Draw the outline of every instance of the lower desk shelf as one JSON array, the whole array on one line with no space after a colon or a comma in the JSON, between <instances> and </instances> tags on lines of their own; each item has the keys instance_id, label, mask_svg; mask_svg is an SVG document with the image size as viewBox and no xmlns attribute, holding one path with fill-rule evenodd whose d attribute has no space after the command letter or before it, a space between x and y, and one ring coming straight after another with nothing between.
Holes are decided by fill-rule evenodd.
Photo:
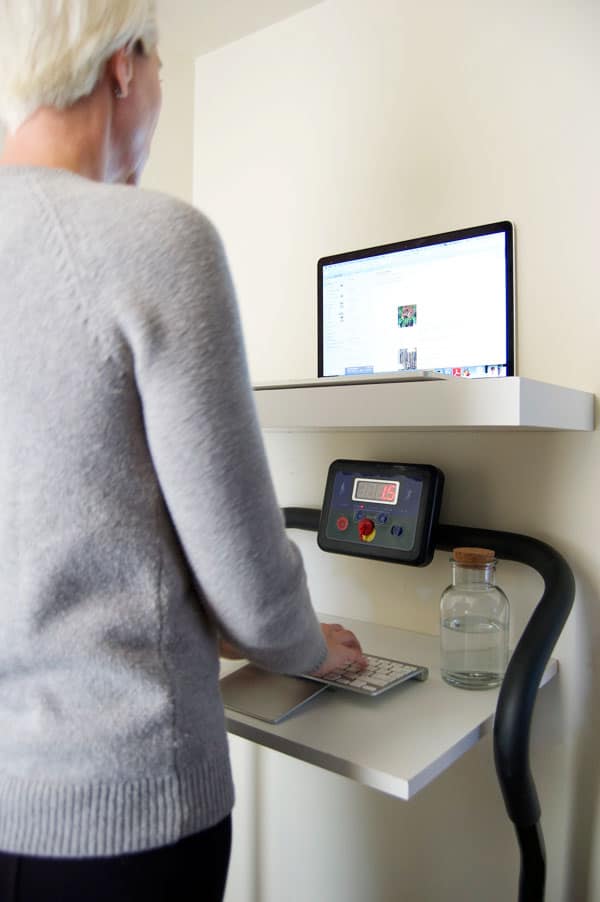
<instances>
[{"instance_id":1,"label":"lower desk shelf","mask_svg":"<svg viewBox=\"0 0 600 902\"><path fill-rule=\"evenodd\" d=\"M409 799L444 771L491 729L499 690L470 691L453 688L443 681L440 672L439 637L323 614L319 614L323 622L339 622L355 632L366 652L428 666L430 672L427 682L409 681L376 698L366 698L341 690L329 690L317 696L283 722L274 725L225 709L227 728L230 733L352 779L360 783L401 799ZM542 680L542 686L556 675L559 663L551 658ZM242 662L222 661L222 677L241 666Z\"/></svg>"}]
</instances>

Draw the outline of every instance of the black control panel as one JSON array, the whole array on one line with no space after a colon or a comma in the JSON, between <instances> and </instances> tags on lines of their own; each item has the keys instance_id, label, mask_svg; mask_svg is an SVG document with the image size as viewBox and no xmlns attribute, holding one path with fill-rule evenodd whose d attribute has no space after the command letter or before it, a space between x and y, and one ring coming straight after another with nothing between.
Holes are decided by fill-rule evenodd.
<instances>
[{"instance_id":1,"label":"black control panel","mask_svg":"<svg viewBox=\"0 0 600 902\"><path fill-rule=\"evenodd\" d=\"M438 520L444 481L443 473L436 467L428 465L349 460L335 460L329 468L318 534L318 544L323 550L418 566L426 565L432 560L435 546L434 530Z\"/></svg>"}]
</instances>

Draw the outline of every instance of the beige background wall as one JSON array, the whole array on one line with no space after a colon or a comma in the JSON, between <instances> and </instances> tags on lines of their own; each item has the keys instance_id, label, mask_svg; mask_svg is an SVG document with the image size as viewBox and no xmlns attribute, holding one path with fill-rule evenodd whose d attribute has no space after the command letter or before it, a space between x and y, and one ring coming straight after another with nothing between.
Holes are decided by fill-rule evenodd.
<instances>
[{"instance_id":1,"label":"beige background wall","mask_svg":"<svg viewBox=\"0 0 600 902\"><path fill-rule=\"evenodd\" d=\"M194 63L197 56L266 26L314 4L307 0L222 0L159 0L160 51L163 61L163 111L144 179L144 185L158 188L187 200L192 200L193 140Z\"/></svg>"},{"instance_id":2,"label":"beige background wall","mask_svg":"<svg viewBox=\"0 0 600 902\"><path fill-rule=\"evenodd\" d=\"M596 351L599 321L596 213L599 199L600 117L596 114L600 80L600 9L592 0L488 4L470 0L421 0L326 0L317 4L264 4L255 20L256 4L229 4L227 21L216 3L187 17L164 20L165 112L146 183L189 197L193 108L190 54L198 54L195 112L195 201L212 216L224 236L239 294L254 379L309 375L315 368L315 263L319 255L507 217L517 224L518 344L521 374L600 393ZM600 738L597 713L600 673L596 659L600 626L600 566L596 539L600 498L598 434L470 433L398 433L269 434L266 443L281 504L319 506L328 462L338 456L429 461L445 469L447 484L442 520L532 533L556 546L570 560L577 577L577 605L557 648L562 675L539 699L532 743L533 763L541 798L549 864L547 902L600 901L598 806ZM307 899L359 902L516 899L517 859L515 844L494 779L490 741L483 742L411 803L401 803L312 768L237 741L232 743L239 796L228 902L303 902ZM436 632L438 596L449 576L445 554L423 572L336 558L316 551L311 535L299 535L315 600L319 609ZM503 564L498 578L510 594L517 631L539 588L536 578Z\"/></svg>"}]
</instances>

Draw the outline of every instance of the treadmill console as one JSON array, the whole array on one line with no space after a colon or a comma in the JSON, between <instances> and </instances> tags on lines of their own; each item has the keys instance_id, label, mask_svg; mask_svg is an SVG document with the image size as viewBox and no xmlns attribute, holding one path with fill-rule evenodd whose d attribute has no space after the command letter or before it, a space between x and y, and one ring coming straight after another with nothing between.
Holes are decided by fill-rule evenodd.
<instances>
[{"instance_id":1,"label":"treadmill console","mask_svg":"<svg viewBox=\"0 0 600 902\"><path fill-rule=\"evenodd\" d=\"M318 534L318 543L322 550L417 566L427 565L432 559L435 547L434 531L438 520L444 480L443 473L436 467L428 465L349 460L335 460L329 468Z\"/></svg>"}]
</instances>

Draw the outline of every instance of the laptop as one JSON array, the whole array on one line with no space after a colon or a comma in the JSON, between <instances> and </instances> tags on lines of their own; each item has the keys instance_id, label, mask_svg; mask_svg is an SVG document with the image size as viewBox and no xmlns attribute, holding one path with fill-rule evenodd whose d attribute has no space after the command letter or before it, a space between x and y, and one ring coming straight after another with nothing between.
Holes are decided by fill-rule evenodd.
<instances>
[{"instance_id":1,"label":"laptop","mask_svg":"<svg viewBox=\"0 0 600 902\"><path fill-rule=\"evenodd\" d=\"M359 384L374 382L424 381L455 378L494 378L515 375L515 340L514 231L512 223L504 221L323 257L318 262L318 377L254 384L255 389Z\"/></svg>"}]
</instances>

